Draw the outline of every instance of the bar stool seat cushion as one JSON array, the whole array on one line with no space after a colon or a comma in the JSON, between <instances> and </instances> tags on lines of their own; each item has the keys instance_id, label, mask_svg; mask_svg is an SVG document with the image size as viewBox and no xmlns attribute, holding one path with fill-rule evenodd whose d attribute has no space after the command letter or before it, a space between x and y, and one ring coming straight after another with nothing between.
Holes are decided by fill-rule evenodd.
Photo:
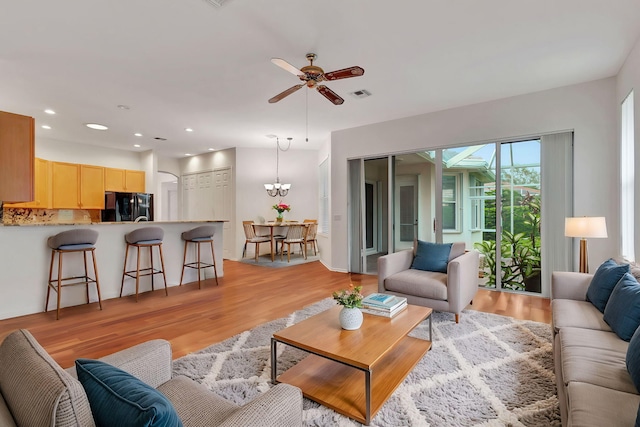
<instances>
[{"instance_id":1,"label":"bar stool seat cushion","mask_svg":"<svg viewBox=\"0 0 640 427\"><path fill-rule=\"evenodd\" d=\"M158 239L154 239L156 240L147 240L139 241L132 244L141 245L151 245L158 244L162 243L162 240Z\"/></svg>"},{"instance_id":2,"label":"bar stool seat cushion","mask_svg":"<svg viewBox=\"0 0 640 427\"><path fill-rule=\"evenodd\" d=\"M95 248L95 245L91 244L75 244L73 245L63 245L58 247L57 250L79 250L90 249Z\"/></svg>"},{"instance_id":3,"label":"bar stool seat cushion","mask_svg":"<svg viewBox=\"0 0 640 427\"><path fill-rule=\"evenodd\" d=\"M52 249L59 249L63 246L80 245L87 244L93 246L97 241L99 233L95 230L89 229L74 229L72 230L64 231L48 238L47 243L48 247Z\"/></svg>"},{"instance_id":4,"label":"bar stool seat cushion","mask_svg":"<svg viewBox=\"0 0 640 427\"><path fill-rule=\"evenodd\" d=\"M143 243L141 242L158 241L155 243L161 243L163 239L164 235L164 230L159 227L143 227L132 231L126 234L125 237L126 242L130 244L152 244L150 243Z\"/></svg>"},{"instance_id":5,"label":"bar stool seat cushion","mask_svg":"<svg viewBox=\"0 0 640 427\"><path fill-rule=\"evenodd\" d=\"M215 233L215 228L212 226L208 226L200 226L184 232L181 235L183 240L188 241L207 241L212 240L212 238Z\"/></svg>"}]
</instances>

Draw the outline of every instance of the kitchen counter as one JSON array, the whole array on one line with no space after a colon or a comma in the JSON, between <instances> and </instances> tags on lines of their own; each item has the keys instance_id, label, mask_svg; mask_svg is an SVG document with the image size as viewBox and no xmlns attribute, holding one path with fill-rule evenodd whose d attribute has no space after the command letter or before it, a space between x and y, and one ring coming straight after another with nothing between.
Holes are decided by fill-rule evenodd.
<instances>
[{"instance_id":1,"label":"kitchen counter","mask_svg":"<svg viewBox=\"0 0 640 427\"><path fill-rule=\"evenodd\" d=\"M146 224L151 225L155 224L159 225L166 224L210 223L220 223L227 222L230 220L177 220L173 221L141 221L136 223L131 221L125 222L84 222L54 223L50 222L44 223L22 223L4 224L0 223L0 226L13 227L22 227L45 226L83 226L106 225L111 225L134 224L144 225Z\"/></svg>"},{"instance_id":2,"label":"kitchen counter","mask_svg":"<svg viewBox=\"0 0 640 427\"><path fill-rule=\"evenodd\" d=\"M108 222L52 224L54 223L6 225L0 228L0 270L2 274L0 281L0 319L35 313L43 311L46 297L51 252L46 243L49 236L75 228L90 228L99 231L99 236L96 245L96 255L102 300L119 297L125 251L124 235L135 229L148 226L158 226L164 229L163 250L169 297L171 299L171 287L179 285L183 259L184 243L181 238L181 233L201 225L213 225L215 229L214 241L218 278L223 277L223 242L222 237L224 220L192 221ZM84 304L86 299L84 286L71 286L62 290L62 307ZM70 254L64 257L64 270L73 273L82 271L82 257ZM144 298L144 292L151 290L150 276L144 276L140 282L140 299ZM184 283L189 283L197 280L197 270L188 267L185 271ZM123 295L135 294L134 279L126 278ZM195 248L191 244L187 256L188 262L195 259ZM129 267L135 263L135 251L129 251ZM204 269L205 278L213 278L213 268ZM157 275L154 279L157 288L162 285L162 275ZM90 301L97 301L94 287L90 287ZM142 263L148 263L148 252L143 250ZM207 260L207 252L203 250L203 262ZM51 321L56 321L54 309ZM108 311L108 302L103 308ZM50 302L50 309L56 305Z\"/></svg>"}]
</instances>

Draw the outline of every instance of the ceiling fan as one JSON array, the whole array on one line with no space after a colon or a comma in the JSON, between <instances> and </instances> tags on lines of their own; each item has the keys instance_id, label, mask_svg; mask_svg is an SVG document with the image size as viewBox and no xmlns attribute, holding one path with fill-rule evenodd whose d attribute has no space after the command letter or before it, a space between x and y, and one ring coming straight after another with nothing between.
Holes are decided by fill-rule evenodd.
<instances>
[{"instance_id":1,"label":"ceiling fan","mask_svg":"<svg viewBox=\"0 0 640 427\"><path fill-rule=\"evenodd\" d=\"M314 88L322 95L335 105L342 105L345 100L326 86L318 83L325 81L329 81L361 76L364 74L364 69L358 66L351 67L325 73L323 69L312 64L317 56L313 53L307 53L306 58L311 64L298 69L282 59L278 58L272 58L270 62L297 76L303 83L294 86L269 99L268 103L275 103L298 90L306 85L310 89Z\"/></svg>"}]
</instances>

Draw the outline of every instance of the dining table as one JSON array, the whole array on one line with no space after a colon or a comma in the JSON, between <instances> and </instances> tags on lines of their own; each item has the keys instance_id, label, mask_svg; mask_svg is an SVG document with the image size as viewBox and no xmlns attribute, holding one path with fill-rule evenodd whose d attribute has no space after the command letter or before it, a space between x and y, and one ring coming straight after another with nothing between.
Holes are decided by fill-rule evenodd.
<instances>
[{"instance_id":1,"label":"dining table","mask_svg":"<svg viewBox=\"0 0 640 427\"><path fill-rule=\"evenodd\" d=\"M305 223L290 221L284 222L277 222L253 223L254 229L261 228L269 228L269 233L271 248L271 261L274 262L275 260L275 254L274 247L276 234L275 234L276 229L282 229L283 233L280 233L276 235L286 235L286 229L288 226L293 224L300 225L307 227L311 224Z\"/></svg>"}]
</instances>

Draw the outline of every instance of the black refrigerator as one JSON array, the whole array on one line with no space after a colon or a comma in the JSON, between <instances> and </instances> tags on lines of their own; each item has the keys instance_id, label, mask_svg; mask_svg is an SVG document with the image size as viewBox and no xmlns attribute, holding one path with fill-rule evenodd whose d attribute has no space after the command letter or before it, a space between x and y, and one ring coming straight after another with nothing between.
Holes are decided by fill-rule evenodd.
<instances>
[{"instance_id":1,"label":"black refrigerator","mask_svg":"<svg viewBox=\"0 0 640 427\"><path fill-rule=\"evenodd\" d=\"M105 208L102 212L102 222L146 221L153 221L153 194L148 193L105 192Z\"/></svg>"}]
</instances>

